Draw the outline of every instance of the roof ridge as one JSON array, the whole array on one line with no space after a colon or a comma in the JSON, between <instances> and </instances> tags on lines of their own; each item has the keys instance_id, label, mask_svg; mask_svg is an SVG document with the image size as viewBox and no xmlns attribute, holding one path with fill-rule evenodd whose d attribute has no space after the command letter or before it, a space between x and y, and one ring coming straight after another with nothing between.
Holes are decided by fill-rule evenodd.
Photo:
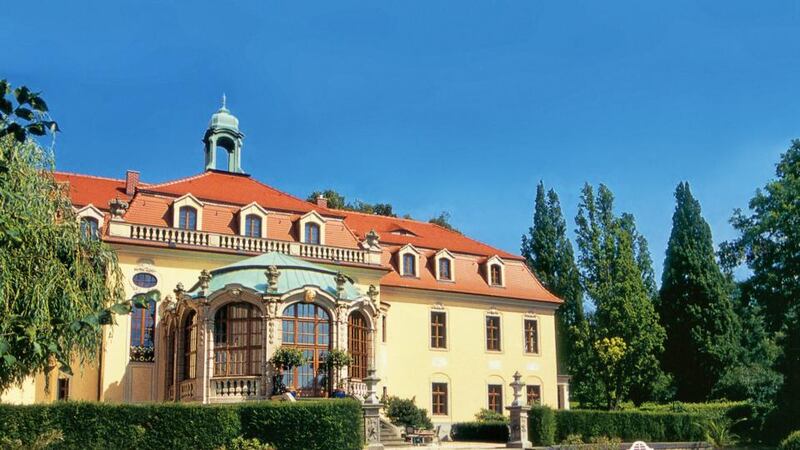
<instances>
[{"instance_id":1,"label":"roof ridge","mask_svg":"<svg viewBox=\"0 0 800 450\"><path fill-rule=\"evenodd\" d=\"M82 174L73 172L61 171L56 170L52 173L59 175L74 176L86 178L98 179L110 181L114 181L123 183L126 181L125 179L106 177L94 175Z\"/></svg>"},{"instance_id":2,"label":"roof ridge","mask_svg":"<svg viewBox=\"0 0 800 450\"><path fill-rule=\"evenodd\" d=\"M211 172L205 170L204 172L194 175L165 182L161 183L148 184L149 189L156 188L168 186L183 182L189 181L200 178Z\"/></svg>"}]
</instances>

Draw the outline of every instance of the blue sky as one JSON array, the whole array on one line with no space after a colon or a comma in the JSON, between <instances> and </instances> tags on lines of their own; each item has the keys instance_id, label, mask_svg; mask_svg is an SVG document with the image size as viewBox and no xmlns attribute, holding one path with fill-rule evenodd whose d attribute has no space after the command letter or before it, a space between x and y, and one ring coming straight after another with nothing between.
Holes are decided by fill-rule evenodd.
<instances>
[{"instance_id":1,"label":"blue sky","mask_svg":"<svg viewBox=\"0 0 800 450\"><path fill-rule=\"evenodd\" d=\"M616 193L618 210L632 212L650 243L659 276L670 228L675 184L688 179L719 242L735 235L727 222L734 208L744 207L756 188L772 177L778 156L800 132L800 2L678 1L369 1L279 2L37 2L36 7L8 4L0 17L0 37L5 44L0 76L43 92L63 130L57 141L57 164L63 170L121 178L126 169L139 169L145 181L160 181L198 173L203 169L202 134L224 91L246 134L242 166L257 178L301 197L318 188L335 188L351 199L393 203L395 210L425 220L443 210L450 211L454 225L475 238L517 253L521 234L529 227L535 185L540 179L559 193L571 229L581 184L605 182Z\"/></svg>"}]
</instances>

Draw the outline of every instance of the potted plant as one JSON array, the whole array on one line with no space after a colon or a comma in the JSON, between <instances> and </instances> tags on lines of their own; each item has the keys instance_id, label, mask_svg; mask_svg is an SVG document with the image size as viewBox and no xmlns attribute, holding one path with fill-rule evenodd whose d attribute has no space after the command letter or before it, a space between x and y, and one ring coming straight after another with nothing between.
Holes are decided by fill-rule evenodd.
<instances>
[{"instance_id":1,"label":"potted plant","mask_svg":"<svg viewBox=\"0 0 800 450\"><path fill-rule=\"evenodd\" d=\"M287 392L287 388L282 381L283 375L285 371L290 371L295 367L303 365L308 363L308 359L304 355L302 350L296 348L282 347L278 347L269 362L275 367L276 372L273 378L273 395L278 395Z\"/></svg>"},{"instance_id":2,"label":"potted plant","mask_svg":"<svg viewBox=\"0 0 800 450\"><path fill-rule=\"evenodd\" d=\"M335 388L333 394L334 397L344 397L346 394L341 377L341 369L346 366L350 365L352 362L352 357L346 351L338 349L334 349L325 354L324 367L332 372L333 384Z\"/></svg>"}]
</instances>

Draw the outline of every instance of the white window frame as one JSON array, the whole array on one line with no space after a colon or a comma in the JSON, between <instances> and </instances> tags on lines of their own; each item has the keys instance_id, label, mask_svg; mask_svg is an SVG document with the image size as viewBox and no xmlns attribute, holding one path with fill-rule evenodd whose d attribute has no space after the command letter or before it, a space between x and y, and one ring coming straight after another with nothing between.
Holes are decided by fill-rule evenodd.
<instances>
[{"instance_id":1,"label":"white window frame","mask_svg":"<svg viewBox=\"0 0 800 450\"><path fill-rule=\"evenodd\" d=\"M195 231L202 231L203 217L203 206L205 205L190 193L184 195L173 201L172 208L173 212L172 223L172 228L179 228L179 212L181 207L188 206L195 208L197 215L196 219L197 221Z\"/></svg>"},{"instance_id":2,"label":"white window frame","mask_svg":"<svg viewBox=\"0 0 800 450\"><path fill-rule=\"evenodd\" d=\"M253 202L239 210L239 233L241 236L245 236L246 228L246 219L248 215L253 215L258 216L261 220L261 232L260 236L254 236L260 238L265 238L267 235L267 219L268 211L267 211L255 202Z\"/></svg>"},{"instance_id":3,"label":"white window frame","mask_svg":"<svg viewBox=\"0 0 800 450\"><path fill-rule=\"evenodd\" d=\"M486 281L489 286L496 287L506 287L506 280L505 263L499 256L495 255L488 259L484 264ZM493 284L491 276L491 267L496 264L500 268L500 272L501 284Z\"/></svg>"},{"instance_id":4,"label":"white window frame","mask_svg":"<svg viewBox=\"0 0 800 450\"><path fill-rule=\"evenodd\" d=\"M300 243L306 244L305 225L310 222L319 225L320 235L319 245L325 245L325 236L326 234L325 229L326 219L321 216L320 214L315 211L311 211L301 216L298 222L299 229L298 232Z\"/></svg>"},{"instance_id":5,"label":"white window frame","mask_svg":"<svg viewBox=\"0 0 800 450\"><path fill-rule=\"evenodd\" d=\"M455 258L453 254L446 249L442 249L434 255L434 271L437 281L450 282L455 282L456 278L455 273ZM441 259L445 259L449 260L450 264L450 279L445 279L441 277L440 271L440 267L439 262Z\"/></svg>"},{"instance_id":6,"label":"white window frame","mask_svg":"<svg viewBox=\"0 0 800 450\"><path fill-rule=\"evenodd\" d=\"M420 278L420 259L421 253L411 244L407 244L397 251L397 258L398 272L401 276L405 277L414 278ZM404 256L408 254L413 255L415 262L414 270L415 274L408 275L404 273Z\"/></svg>"}]
</instances>

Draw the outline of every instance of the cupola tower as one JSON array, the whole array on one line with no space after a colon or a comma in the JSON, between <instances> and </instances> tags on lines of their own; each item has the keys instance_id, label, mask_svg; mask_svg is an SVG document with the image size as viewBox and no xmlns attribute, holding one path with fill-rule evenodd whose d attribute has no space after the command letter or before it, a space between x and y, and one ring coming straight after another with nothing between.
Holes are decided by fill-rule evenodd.
<instances>
[{"instance_id":1,"label":"cupola tower","mask_svg":"<svg viewBox=\"0 0 800 450\"><path fill-rule=\"evenodd\" d=\"M212 115L208 128L205 133L203 140L205 147L205 166L206 170L217 169L216 153L219 146L228 152L228 158L227 171L232 172L239 173L243 172L241 165L241 151L244 134L239 131L239 121L226 107L226 98L223 93L221 108L217 112Z\"/></svg>"}]
</instances>

